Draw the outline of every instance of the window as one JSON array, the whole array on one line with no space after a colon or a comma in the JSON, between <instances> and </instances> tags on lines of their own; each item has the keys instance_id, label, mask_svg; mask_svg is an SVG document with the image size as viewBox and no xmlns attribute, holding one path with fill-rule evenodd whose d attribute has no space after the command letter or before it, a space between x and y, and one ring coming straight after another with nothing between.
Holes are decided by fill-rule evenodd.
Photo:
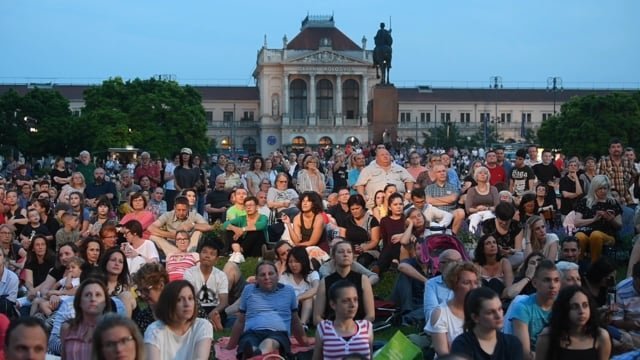
<instances>
[{"instance_id":1,"label":"window","mask_svg":"<svg viewBox=\"0 0 640 360\"><path fill-rule=\"evenodd\" d=\"M470 113L466 112L462 112L461 114L460 112L460 122L463 123L469 123L470 121Z\"/></svg>"},{"instance_id":2,"label":"window","mask_svg":"<svg viewBox=\"0 0 640 360\"><path fill-rule=\"evenodd\" d=\"M522 115L522 122L530 123L531 121L531 113L529 112L523 112Z\"/></svg>"},{"instance_id":3,"label":"window","mask_svg":"<svg viewBox=\"0 0 640 360\"><path fill-rule=\"evenodd\" d=\"M320 138L318 144L324 147L326 146L330 146L333 145L333 142L331 138L327 136L324 136Z\"/></svg>"},{"instance_id":4,"label":"window","mask_svg":"<svg viewBox=\"0 0 640 360\"><path fill-rule=\"evenodd\" d=\"M421 112L420 115L420 122L423 123L427 123L431 122L431 113L429 112Z\"/></svg>"},{"instance_id":5,"label":"window","mask_svg":"<svg viewBox=\"0 0 640 360\"><path fill-rule=\"evenodd\" d=\"M446 122L450 122L451 120L451 113L449 112L441 112L440 120L442 123Z\"/></svg>"},{"instance_id":6,"label":"window","mask_svg":"<svg viewBox=\"0 0 640 360\"><path fill-rule=\"evenodd\" d=\"M542 121L545 121L552 117L554 115L551 113L542 113Z\"/></svg>"},{"instance_id":7,"label":"window","mask_svg":"<svg viewBox=\"0 0 640 360\"><path fill-rule=\"evenodd\" d=\"M81 109L72 109L72 116L76 117L80 117L81 115Z\"/></svg>"},{"instance_id":8,"label":"window","mask_svg":"<svg viewBox=\"0 0 640 360\"><path fill-rule=\"evenodd\" d=\"M506 123L504 122L510 123L511 121L511 113L501 113L500 118L502 123Z\"/></svg>"},{"instance_id":9,"label":"window","mask_svg":"<svg viewBox=\"0 0 640 360\"><path fill-rule=\"evenodd\" d=\"M400 123L409 123L411 120L411 113L409 112L401 112L400 115Z\"/></svg>"},{"instance_id":10,"label":"window","mask_svg":"<svg viewBox=\"0 0 640 360\"><path fill-rule=\"evenodd\" d=\"M483 121L489 122L491 120L489 112L483 112L479 114L480 116L480 122L485 122Z\"/></svg>"},{"instance_id":11,"label":"window","mask_svg":"<svg viewBox=\"0 0 640 360\"><path fill-rule=\"evenodd\" d=\"M300 136L297 136L292 139L292 148L297 149L302 149L307 145L306 140L304 137Z\"/></svg>"},{"instance_id":12,"label":"window","mask_svg":"<svg viewBox=\"0 0 640 360\"><path fill-rule=\"evenodd\" d=\"M346 119L357 119L359 116L359 85L356 81L352 79L347 79L343 84L342 100L343 104L343 111L346 116Z\"/></svg>"},{"instance_id":13,"label":"window","mask_svg":"<svg viewBox=\"0 0 640 360\"><path fill-rule=\"evenodd\" d=\"M254 112L252 111L244 111L242 121L253 121L254 119Z\"/></svg>"},{"instance_id":14,"label":"window","mask_svg":"<svg viewBox=\"0 0 640 360\"><path fill-rule=\"evenodd\" d=\"M223 112L223 121L226 122L231 122L233 119L233 112L231 111L227 111Z\"/></svg>"},{"instance_id":15,"label":"window","mask_svg":"<svg viewBox=\"0 0 640 360\"><path fill-rule=\"evenodd\" d=\"M290 112L293 119L307 119L307 85L305 81L301 79L296 79L291 82L290 87Z\"/></svg>"},{"instance_id":16,"label":"window","mask_svg":"<svg viewBox=\"0 0 640 360\"><path fill-rule=\"evenodd\" d=\"M319 119L329 119L333 116L334 112L333 103L334 105L333 96L333 84L327 79L322 79L318 81L316 89L317 93L316 104L318 116Z\"/></svg>"},{"instance_id":17,"label":"window","mask_svg":"<svg viewBox=\"0 0 640 360\"><path fill-rule=\"evenodd\" d=\"M206 111L205 114L205 116L207 123L213 123L213 111Z\"/></svg>"}]
</instances>

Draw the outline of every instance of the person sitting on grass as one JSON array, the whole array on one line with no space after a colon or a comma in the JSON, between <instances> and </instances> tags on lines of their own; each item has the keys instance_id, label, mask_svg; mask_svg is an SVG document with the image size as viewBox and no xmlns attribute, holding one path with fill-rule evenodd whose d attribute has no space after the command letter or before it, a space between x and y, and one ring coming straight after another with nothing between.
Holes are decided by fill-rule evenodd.
<instances>
[{"instance_id":1,"label":"person sitting on grass","mask_svg":"<svg viewBox=\"0 0 640 360\"><path fill-rule=\"evenodd\" d=\"M295 247L288 253L287 260L286 269L279 279L279 283L291 285L294 289L301 309L300 314L301 321L305 329L311 317L313 309L313 301L318 289L320 278L318 272L311 269L310 260L306 250L301 247Z\"/></svg>"},{"instance_id":2,"label":"person sitting on grass","mask_svg":"<svg viewBox=\"0 0 640 360\"><path fill-rule=\"evenodd\" d=\"M258 212L258 199L253 196L245 197L244 204L244 209L247 215L242 215L227 221L223 224L224 229L233 232L232 242L231 247L233 252L229 260L238 263L244 262L244 255L252 257L257 257L261 255L260 253L262 246L267 242L268 236L267 230L268 222L268 217Z\"/></svg>"},{"instance_id":3,"label":"person sitting on grass","mask_svg":"<svg viewBox=\"0 0 640 360\"><path fill-rule=\"evenodd\" d=\"M464 300L468 292L478 287L480 283L480 277L477 269L473 263L467 262L462 262L457 264L450 270L446 273L445 280L447 285L453 292L453 297L446 302L442 303L432 311L430 319L428 320L424 329L432 338L432 345L439 358L450 353L451 345L454 339L463 332L463 325L465 320L464 307Z\"/></svg>"},{"instance_id":4,"label":"person sitting on grass","mask_svg":"<svg viewBox=\"0 0 640 360\"><path fill-rule=\"evenodd\" d=\"M45 296L33 300L31 310L31 316L32 316L39 312L48 317L56 310L62 301L74 296L78 287L80 284L80 278L84 261L79 257L75 256L68 261L65 276L54 285L53 289L49 290ZM50 296L57 295L61 301L59 302L50 302Z\"/></svg>"},{"instance_id":5,"label":"person sitting on grass","mask_svg":"<svg viewBox=\"0 0 640 360\"><path fill-rule=\"evenodd\" d=\"M372 323L367 320L354 320L358 307L358 293L356 287L347 280L339 280L329 288L329 305L333 309L335 316L334 320L323 320L317 327L313 359L329 359L340 358L357 354L367 359L371 357L374 337Z\"/></svg>"}]
</instances>

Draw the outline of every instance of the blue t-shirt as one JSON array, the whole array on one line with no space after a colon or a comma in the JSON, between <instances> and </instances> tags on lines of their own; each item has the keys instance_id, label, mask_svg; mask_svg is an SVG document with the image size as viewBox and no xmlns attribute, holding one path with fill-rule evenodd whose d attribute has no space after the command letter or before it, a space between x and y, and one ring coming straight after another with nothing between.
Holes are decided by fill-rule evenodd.
<instances>
[{"instance_id":1,"label":"blue t-shirt","mask_svg":"<svg viewBox=\"0 0 640 360\"><path fill-rule=\"evenodd\" d=\"M245 314L245 324L244 331L253 330L262 330L285 331L290 335L292 313L297 311L298 302L293 288L289 285L278 284L276 290L271 292L262 291L255 285L245 286L240 301L239 310Z\"/></svg>"},{"instance_id":2,"label":"blue t-shirt","mask_svg":"<svg viewBox=\"0 0 640 360\"><path fill-rule=\"evenodd\" d=\"M530 295L525 299L513 304L514 308L510 317L506 320L510 322L516 319L528 325L529 337L532 351L535 351L536 342L539 334L546 325L547 327L551 310L544 310L538 305L536 299L537 295L535 293ZM513 326L511 326L509 330L513 331Z\"/></svg>"}]
</instances>

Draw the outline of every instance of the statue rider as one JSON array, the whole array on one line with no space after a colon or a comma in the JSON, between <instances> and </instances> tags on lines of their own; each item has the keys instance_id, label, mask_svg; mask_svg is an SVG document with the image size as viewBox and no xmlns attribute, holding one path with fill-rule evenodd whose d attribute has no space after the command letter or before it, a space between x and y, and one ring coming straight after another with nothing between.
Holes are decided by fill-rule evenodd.
<instances>
[{"instance_id":1,"label":"statue rider","mask_svg":"<svg viewBox=\"0 0 640 360\"><path fill-rule=\"evenodd\" d=\"M384 47L388 47L390 51L393 41L391 34L391 29L386 31L384 22L380 23L380 28L375 35L374 40L376 47L375 51L379 51ZM389 64L388 67L391 68L391 64Z\"/></svg>"}]
</instances>

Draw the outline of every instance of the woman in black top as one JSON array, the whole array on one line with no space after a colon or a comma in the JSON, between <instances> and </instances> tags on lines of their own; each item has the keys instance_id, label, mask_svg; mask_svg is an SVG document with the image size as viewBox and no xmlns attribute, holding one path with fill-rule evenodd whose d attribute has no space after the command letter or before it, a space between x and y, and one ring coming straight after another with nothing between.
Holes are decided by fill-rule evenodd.
<instances>
[{"instance_id":1,"label":"woman in black top","mask_svg":"<svg viewBox=\"0 0 640 360\"><path fill-rule=\"evenodd\" d=\"M24 269L25 269L25 286L27 289L29 295L36 295L35 287L39 286L46 279L49 272L55 263L55 256L52 250L47 245L47 240L43 234L37 234L32 240L27 253L27 258Z\"/></svg>"},{"instance_id":2,"label":"woman in black top","mask_svg":"<svg viewBox=\"0 0 640 360\"><path fill-rule=\"evenodd\" d=\"M583 289L577 286L571 286L561 290L553 305L548 326L539 334L536 348L537 358L552 360L592 360L609 359L612 347L609 335L605 329L599 327L596 304L592 297Z\"/></svg>"},{"instance_id":3,"label":"woman in black top","mask_svg":"<svg viewBox=\"0 0 640 360\"><path fill-rule=\"evenodd\" d=\"M328 291L332 284L342 279L346 279L352 282L356 287L358 295L358 309L354 319L359 320L365 319L373 322L375 316L374 301L372 286L367 276L350 270L353 263L354 254L352 245L346 241L341 241L332 246L331 257L334 261L335 267L335 272L320 280L314 306L314 314L313 318L314 324L318 324L323 320L332 318L332 310L329 305Z\"/></svg>"},{"instance_id":4,"label":"woman in black top","mask_svg":"<svg viewBox=\"0 0 640 360\"><path fill-rule=\"evenodd\" d=\"M380 229L378 220L366 210L366 202L361 194L350 195L348 203L350 214L345 225L343 236L354 246L354 250L357 257L357 261L367 268L379 255L378 246L380 238Z\"/></svg>"},{"instance_id":5,"label":"woman in black top","mask_svg":"<svg viewBox=\"0 0 640 360\"><path fill-rule=\"evenodd\" d=\"M523 360L523 353L522 346L518 338L512 335L503 333L499 330L503 327L504 320L501 302L497 294L489 288L481 287L472 290L466 295L464 306L464 332L454 339L451 348L451 355L465 355L473 360Z\"/></svg>"},{"instance_id":6,"label":"woman in black top","mask_svg":"<svg viewBox=\"0 0 640 360\"><path fill-rule=\"evenodd\" d=\"M55 161L54 167L49 173L50 177L52 180L52 185L56 188L58 192L62 189L62 187L70 182L71 178L71 172L66 169L66 164L64 158L58 157Z\"/></svg>"}]
</instances>

